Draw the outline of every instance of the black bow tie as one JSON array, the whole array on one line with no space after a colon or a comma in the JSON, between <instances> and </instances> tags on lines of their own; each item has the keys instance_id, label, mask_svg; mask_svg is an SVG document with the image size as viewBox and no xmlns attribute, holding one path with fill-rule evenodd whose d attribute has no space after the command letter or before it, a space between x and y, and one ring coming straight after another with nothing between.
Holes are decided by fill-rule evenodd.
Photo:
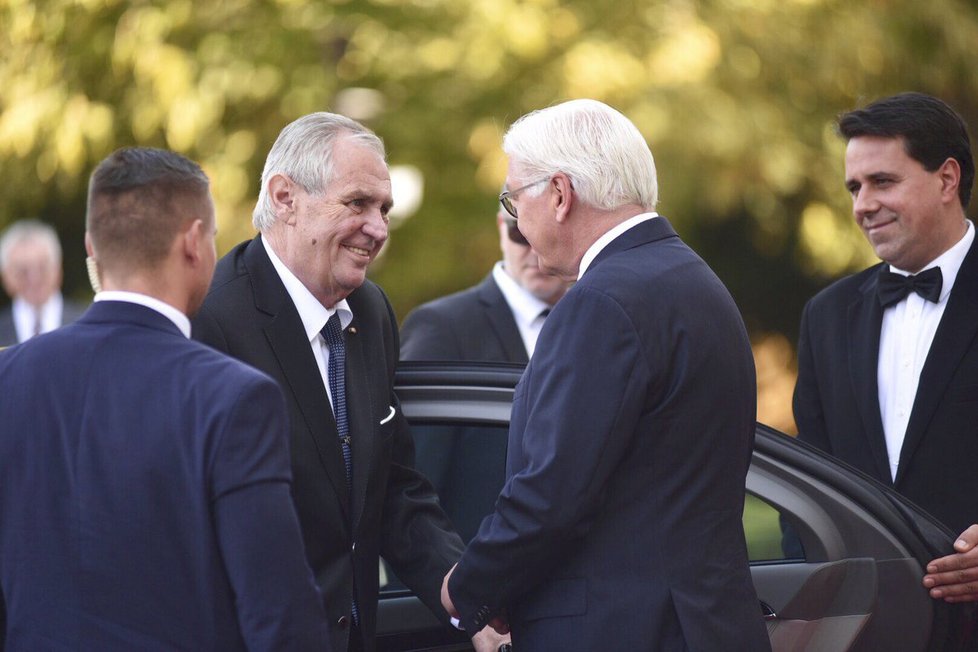
<instances>
[{"instance_id":1,"label":"black bow tie","mask_svg":"<svg viewBox=\"0 0 978 652\"><path fill-rule=\"evenodd\" d=\"M878 293L880 304L884 309L902 300L911 292L915 292L923 298L934 303L939 302L942 286L942 273L939 267L930 268L916 275L905 276L888 271L887 267L882 267L878 281Z\"/></svg>"}]
</instances>

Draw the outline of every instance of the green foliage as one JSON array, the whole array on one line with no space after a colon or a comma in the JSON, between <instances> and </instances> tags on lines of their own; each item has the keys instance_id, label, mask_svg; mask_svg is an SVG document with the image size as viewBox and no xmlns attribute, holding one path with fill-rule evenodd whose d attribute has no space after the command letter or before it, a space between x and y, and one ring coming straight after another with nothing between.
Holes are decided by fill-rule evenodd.
<instances>
[{"instance_id":1,"label":"green foliage","mask_svg":"<svg viewBox=\"0 0 978 652\"><path fill-rule=\"evenodd\" d=\"M834 115L885 94L913 88L943 97L978 125L978 78L973 73L973 44L978 42L978 8L963 0L689 0L594 2L587 0L274 0L244 1L0 0L0 169L6 190L0 199L0 224L34 215L57 225L66 244L66 285L70 293L85 294L82 241L85 181L95 163L116 147L134 144L173 148L201 162L214 181L222 251L251 234L250 217L264 156L283 124L311 110L336 110L365 121L386 140L391 163L417 166L426 180L422 207L397 230L372 275L387 289L400 315L425 300L476 282L499 255L492 219L506 166L498 142L510 122L527 111L573 97L596 97L630 115L649 140L660 169L661 209L729 284L754 331L780 331L793 340L801 303L828 281L873 259L852 223L842 181L842 145L832 132Z\"/></svg>"}]
</instances>

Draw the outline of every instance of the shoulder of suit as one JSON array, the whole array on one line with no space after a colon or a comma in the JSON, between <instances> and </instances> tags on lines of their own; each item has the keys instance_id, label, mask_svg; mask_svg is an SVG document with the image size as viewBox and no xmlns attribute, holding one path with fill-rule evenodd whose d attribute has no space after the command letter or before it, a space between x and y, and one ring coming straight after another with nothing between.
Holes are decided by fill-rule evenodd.
<instances>
[{"instance_id":1,"label":"shoulder of suit","mask_svg":"<svg viewBox=\"0 0 978 652\"><path fill-rule=\"evenodd\" d=\"M472 308L479 300L480 284L460 291L431 300L416 307L412 312L447 314L467 315Z\"/></svg>"},{"instance_id":2,"label":"shoulder of suit","mask_svg":"<svg viewBox=\"0 0 978 652\"><path fill-rule=\"evenodd\" d=\"M817 293L809 302L814 305L831 304L839 302L847 303L855 298L864 291L867 282L877 275L883 263L879 263L861 271L839 279Z\"/></svg>"}]
</instances>

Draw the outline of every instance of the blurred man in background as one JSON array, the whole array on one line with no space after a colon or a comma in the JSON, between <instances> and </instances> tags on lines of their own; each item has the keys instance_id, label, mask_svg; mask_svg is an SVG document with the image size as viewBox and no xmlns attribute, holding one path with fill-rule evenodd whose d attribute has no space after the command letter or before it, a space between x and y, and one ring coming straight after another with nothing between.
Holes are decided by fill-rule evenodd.
<instances>
[{"instance_id":1,"label":"blurred man in background","mask_svg":"<svg viewBox=\"0 0 978 652\"><path fill-rule=\"evenodd\" d=\"M22 342L39 334L49 332L76 319L84 312L85 306L64 299L60 291L62 282L62 251L57 234L52 227L37 220L23 220L13 224L0 235L0 276L5 291L12 298L12 306L0 312L0 347Z\"/></svg>"},{"instance_id":2,"label":"blurred man in background","mask_svg":"<svg viewBox=\"0 0 978 652\"><path fill-rule=\"evenodd\" d=\"M531 357L546 316L571 285L559 277L540 271L538 257L517 227L516 220L499 207L496 219L503 259L479 285L419 306L408 315L402 328L401 360L435 360L508 362L526 364Z\"/></svg>"}]
</instances>

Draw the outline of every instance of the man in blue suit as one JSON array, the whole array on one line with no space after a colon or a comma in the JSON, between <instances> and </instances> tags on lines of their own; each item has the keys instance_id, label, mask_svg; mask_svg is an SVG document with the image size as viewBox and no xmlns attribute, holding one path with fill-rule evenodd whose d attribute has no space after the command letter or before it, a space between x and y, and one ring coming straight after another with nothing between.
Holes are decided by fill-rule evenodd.
<instances>
[{"instance_id":1,"label":"man in blue suit","mask_svg":"<svg viewBox=\"0 0 978 652\"><path fill-rule=\"evenodd\" d=\"M514 397L506 482L494 509L443 584L442 603L470 632L488 623L511 628L514 648L538 651L649 650L766 650L769 642L750 575L741 517L755 421L755 380L751 349L738 309L721 282L654 209L657 198L656 168L646 142L632 123L620 113L594 100L577 100L529 114L512 125L503 142L509 161L506 188L500 199L540 257L541 268L578 281L549 315Z\"/></svg>"},{"instance_id":2,"label":"man in blue suit","mask_svg":"<svg viewBox=\"0 0 978 652\"><path fill-rule=\"evenodd\" d=\"M0 353L0 616L6 616L6 650L328 650L325 614L303 552L298 523L289 496L291 482L284 399L275 383L264 375L191 340L189 319L205 296L215 266L215 217L207 178L196 164L172 152L135 148L116 151L98 166L89 183L86 246L97 262L103 290L78 322Z\"/></svg>"}]
</instances>

